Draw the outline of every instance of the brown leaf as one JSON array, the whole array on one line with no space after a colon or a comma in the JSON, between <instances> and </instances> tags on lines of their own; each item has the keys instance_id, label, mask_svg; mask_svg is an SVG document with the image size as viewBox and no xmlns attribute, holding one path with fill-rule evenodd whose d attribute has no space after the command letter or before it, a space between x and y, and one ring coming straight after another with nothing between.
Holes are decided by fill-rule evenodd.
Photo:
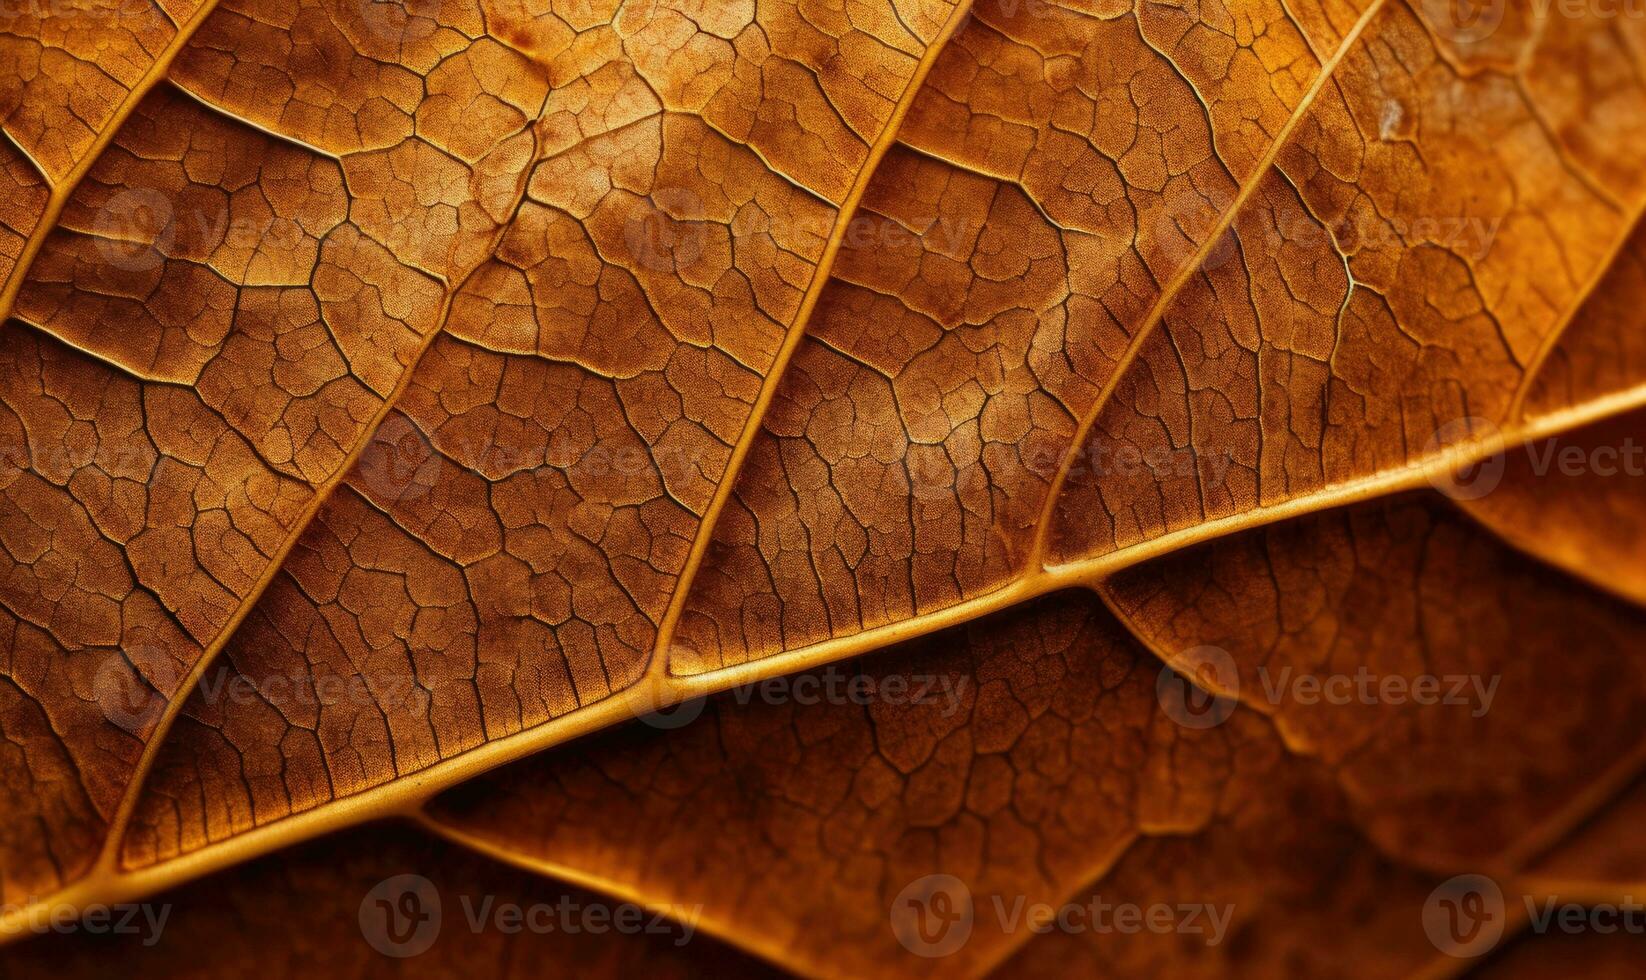
<instances>
[{"instance_id":1,"label":"brown leaf","mask_svg":"<svg viewBox=\"0 0 1646 980\"><path fill-rule=\"evenodd\" d=\"M1507 895L1556 893L1560 843L1638 776L1641 486L1627 459L1644 401L1637 325L1646 187L1646 20L1567 6L1494 4L1476 21L1432 0L1265 0L1065 6L1037 0L810 3L224 0L183 7L141 3L0 14L0 433L0 774L0 928L17 934L39 908L140 896L329 830L400 815L506 860L637 899L703 902L706 928L787 968L823 974L960 970L1229 973L1334 969L1316 937L1350 928L1348 962L1365 973L1444 968L1425 918L1447 875L1491 874ZM982 921L956 959L911 957L900 889L949 874L978 896L1058 904L1087 893L1236 907L1231 943L1197 946L1151 931L1114 942ZM893 679L943 678L952 700L762 704L748 684L828 682L843 669L882 696ZM707 717L677 730L626 727L451 789L491 768L664 707L672 729L712 695ZM1596 869L1628 852L1594 825L1572 845ZM258 873L208 886L233 906Z\"/></svg>"}]
</instances>

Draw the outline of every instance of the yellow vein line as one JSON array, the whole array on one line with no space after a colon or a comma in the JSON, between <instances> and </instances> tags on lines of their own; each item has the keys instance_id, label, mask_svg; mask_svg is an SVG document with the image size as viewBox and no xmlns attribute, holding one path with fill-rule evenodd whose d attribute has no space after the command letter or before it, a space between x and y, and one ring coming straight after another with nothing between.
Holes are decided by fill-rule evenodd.
<instances>
[{"instance_id":1,"label":"yellow vein line","mask_svg":"<svg viewBox=\"0 0 1646 980\"><path fill-rule=\"evenodd\" d=\"M165 79L173 62L217 4L218 0L204 0L195 14L178 28L169 44L162 50L145 75L127 94L86 152L64 176L60 183L52 184L45 208L34 230L27 240L9 277L0 289L0 325L8 318L29 269L48 236L57 225L67 201L126 120L151 90Z\"/></svg>"},{"instance_id":2,"label":"yellow vein line","mask_svg":"<svg viewBox=\"0 0 1646 980\"><path fill-rule=\"evenodd\" d=\"M1534 423L1467 447L1456 447L1396 468L1273 505L1198 524L1101 555L1048 567L1016 579L999 589L929 613L718 670L675 680L686 696L697 696L767 677L811 669L959 625L1040 596L1067 589L1094 588L1122 570L1183 549L1283 521L1382 498L1402 492L1435 488L1460 465L1492 458L1520 444L1557 435L1646 406L1645 384L1540 418Z\"/></svg>"},{"instance_id":3,"label":"yellow vein line","mask_svg":"<svg viewBox=\"0 0 1646 980\"><path fill-rule=\"evenodd\" d=\"M802 302L767 375L703 517L659 628L650 663L642 683L655 689L669 672L669 651L692 584L706 554L718 521L734 490L738 476L761 429L765 415L790 362L805 335L807 324L831 276L832 267L862 198L880 164L896 140L899 129L942 50L969 15L972 0L961 0L919 61L903 93L840 206L834 226Z\"/></svg>"},{"instance_id":4,"label":"yellow vein line","mask_svg":"<svg viewBox=\"0 0 1646 980\"><path fill-rule=\"evenodd\" d=\"M1308 115L1321 93L1330 85L1340 64L1382 10L1386 0L1374 0L1347 34L1331 60L1324 64L1298 105L1274 139L1231 204L1224 211L1217 224L1190 260L1185 262L1161 292L1090 407L1081 420L1051 482L1039 516L1029 554L1028 568L1037 569L1044 566L1053 515L1074 461L1078 458L1099 416L1179 292L1194 278L1270 171L1295 130Z\"/></svg>"}]
</instances>

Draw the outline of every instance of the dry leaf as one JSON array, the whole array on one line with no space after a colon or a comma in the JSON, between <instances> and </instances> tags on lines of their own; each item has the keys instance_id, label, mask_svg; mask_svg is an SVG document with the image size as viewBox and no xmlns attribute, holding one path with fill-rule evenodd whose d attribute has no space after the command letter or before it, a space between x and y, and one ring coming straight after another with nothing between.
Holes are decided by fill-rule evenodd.
<instances>
[{"instance_id":1,"label":"dry leaf","mask_svg":"<svg viewBox=\"0 0 1646 980\"><path fill-rule=\"evenodd\" d=\"M1646 761L1640 683L1646 353L1638 336L1646 243L1646 18L1602 4L1375 0L698 2L103 0L0 11L0 550L1 927L21 936L40 911L134 900L325 832L388 816L602 894L700 908L704 930L786 969L816 974L1051 973L1077 962L1128 974L1443 971L1499 946L1493 965L1536 972L1549 956L1533 899L1604 906L1639 877L1606 809ZM290 940L287 973L361 932L301 896L351 890L377 867L326 873L330 856L380 844L354 831L301 849L318 870L288 890L314 937ZM1098 898L1171 911L1171 928L1095 931L1001 912ZM685 970L754 967L605 941L555 954ZM1483 887L1496 891L1492 942L1437 939L1436 915L1477 908ZM201 905L236 907L273 874L265 863L188 887ZM381 845L426 868L474 862L397 831ZM969 933L950 949L927 928L964 898ZM1179 921L1183 906L1231 911L1212 942ZM123 951L84 943L72 955L90 971ZM192 942L146 962L177 969Z\"/></svg>"}]
</instances>

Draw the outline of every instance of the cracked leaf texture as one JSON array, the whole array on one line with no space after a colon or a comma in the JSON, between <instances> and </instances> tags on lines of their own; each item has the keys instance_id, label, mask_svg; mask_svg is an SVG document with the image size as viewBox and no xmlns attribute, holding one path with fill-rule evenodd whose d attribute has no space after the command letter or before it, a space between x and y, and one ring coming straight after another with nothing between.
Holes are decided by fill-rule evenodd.
<instances>
[{"instance_id":1,"label":"cracked leaf texture","mask_svg":"<svg viewBox=\"0 0 1646 980\"><path fill-rule=\"evenodd\" d=\"M1636 827L1646 802L1646 199L1646 16L1602 4L1341 0L29 0L0 9L0 935L5 975L470 974L921 976L1547 975L1637 962L1636 938L1548 933L1519 907L1623 903L1646 879ZM400 873L422 874L445 899L445 939L404 961L371 944L371 888ZM627 902L665 911L647 934L515 932L464 917L479 897L537 907ZM1174 929L1092 930L1007 913L1101 902L1229 909L1214 942ZM1503 894L1501 938L1473 959L1435 939L1433 906L1459 874L1487 875ZM178 918L156 937L29 934L42 914L131 901L174 902ZM967 889L967 934L934 956L915 888L939 874Z\"/></svg>"}]
</instances>

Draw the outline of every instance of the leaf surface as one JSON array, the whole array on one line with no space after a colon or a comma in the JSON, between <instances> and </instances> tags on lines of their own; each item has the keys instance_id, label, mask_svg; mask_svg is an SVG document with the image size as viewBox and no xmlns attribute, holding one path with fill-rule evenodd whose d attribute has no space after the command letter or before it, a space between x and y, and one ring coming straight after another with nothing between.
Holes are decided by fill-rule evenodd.
<instances>
[{"instance_id":1,"label":"leaf surface","mask_svg":"<svg viewBox=\"0 0 1646 980\"><path fill-rule=\"evenodd\" d=\"M1638 766L1641 483L1591 467L1550 478L1546 461L1624 449L1643 416L1639 329L1646 104L1641 21L1515 6L1480 37L1415 0L1063 5L895 0L836 6L646 0L601 4L222 2L145 12L94 49L76 23L18 20L0 38L0 69L23 82L0 103L0 314L0 629L7 638L0 711L8 757L0 900L138 895L362 819L399 815L514 863L646 899L703 893L715 932L782 965L817 972L870 971L898 951L886 911L921 870L960 869L979 893L1057 902L1095 887L1135 895L1197 888L1241 908L1243 943L1198 957L1145 937L1112 949L985 928L962 954L966 968L1028 972L1095 955L1099 969L1260 970L1309 958L1308 934L1386 894L1395 908L1355 938L1382 969L1419 969L1433 957L1412 914L1439 875L1484 867L1515 880L1632 779ZM913 639L867 671L948 678L954 703L789 710L739 700L740 685L822 668ZM1490 678L1490 713L1312 702L1269 693L1276 675ZM1208 732L1174 723L1157 687L1161 662L1240 708ZM567 739L719 691L704 720L666 734L632 726L434 794ZM1339 855L1352 871L1330 882L1297 853Z\"/></svg>"}]
</instances>

